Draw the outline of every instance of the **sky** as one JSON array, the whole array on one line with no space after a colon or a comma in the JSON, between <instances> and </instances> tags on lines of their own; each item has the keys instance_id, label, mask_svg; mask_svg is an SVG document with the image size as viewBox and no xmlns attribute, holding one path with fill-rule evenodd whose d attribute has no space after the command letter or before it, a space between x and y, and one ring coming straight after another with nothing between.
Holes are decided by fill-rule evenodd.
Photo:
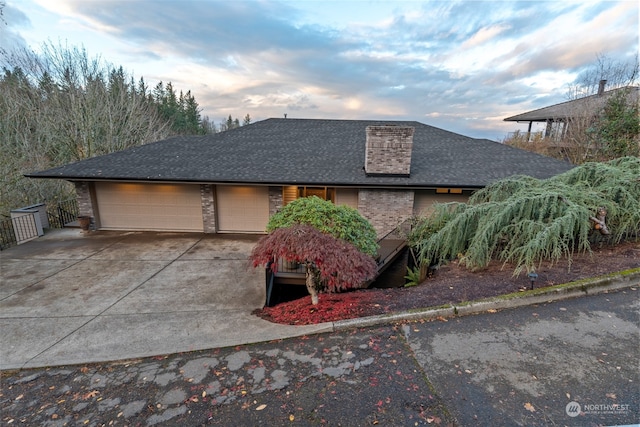
<instances>
[{"instance_id":1,"label":"sky","mask_svg":"<svg viewBox=\"0 0 640 427\"><path fill-rule=\"evenodd\" d=\"M254 121L275 117L340 119L413 120L472 137L502 140L509 132L526 129L528 125L502 121L507 117L567 100L568 87L602 55L617 61L631 61L639 51L639 1L385 1L131 0L1 0L3 15L0 24L0 49L28 47L37 52L46 41L84 47L91 56L98 56L152 85L171 81L176 90L191 90L202 110L201 114L218 123L230 115L241 120L248 113Z\"/></svg>"}]
</instances>

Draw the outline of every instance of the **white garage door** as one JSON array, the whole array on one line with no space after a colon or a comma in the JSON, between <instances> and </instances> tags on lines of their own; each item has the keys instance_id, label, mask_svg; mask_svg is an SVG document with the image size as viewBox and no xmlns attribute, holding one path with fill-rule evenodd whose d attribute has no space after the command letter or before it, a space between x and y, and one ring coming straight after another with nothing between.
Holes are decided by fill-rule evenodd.
<instances>
[{"instance_id":1,"label":"white garage door","mask_svg":"<svg viewBox=\"0 0 640 427\"><path fill-rule=\"evenodd\" d=\"M269 218L269 208L268 187L221 186L217 186L216 192L217 200L218 230L224 232L264 232Z\"/></svg>"},{"instance_id":2,"label":"white garage door","mask_svg":"<svg viewBox=\"0 0 640 427\"><path fill-rule=\"evenodd\" d=\"M96 195L101 228L108 229L119 229L181 231L203 231L203 222L200 189L200 185L152 184L114 183L96 183Z\"/></svg>"}]
</instances>

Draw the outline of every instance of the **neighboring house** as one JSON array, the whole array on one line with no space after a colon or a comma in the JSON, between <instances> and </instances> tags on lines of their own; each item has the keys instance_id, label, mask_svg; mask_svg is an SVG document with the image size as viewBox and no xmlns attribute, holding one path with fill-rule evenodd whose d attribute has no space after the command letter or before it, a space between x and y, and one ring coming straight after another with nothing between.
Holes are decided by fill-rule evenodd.
<instances>
[{"instance_id":1,"label":"neighboring house","mask_svg":"<svg viewBox=\"0 0 640 427\"><path fill-rule=\"evenodd\" d=\"M57 178L75 182L80 214L93 217L93 226L98 229L189 231L211 233L263 233L270 215L292 200L312 195L357 208L374 226L380 236L391 230L401 221L416 214L428 214L435 202L465 201L472 192L496 180L517 174L546 178L571 169L570 164L487 140L474 139L416 122L294 119L269 119L225 132L202 136L181 136L27 175L33 178Z\"/></svg>"},{"instance_id":2,"label":"neighboring house","mask_svg":"<svg viewBox=\"0 0 640 427\"><path fill-rule=\"evenodd\" d=\"M600 82L599 89L597 94L553 105L505 118L504 121L528 123L527 141L531 139L532 123L546 123L543 137L556 142L565 139L571 132L573 128L587 128L590 121L598 115L611 97L619 95L627 96L628 105L637 105L639 100L640 87L634 86L623 87L605 91L606 80Z\"/></svg>"}]
</instances>

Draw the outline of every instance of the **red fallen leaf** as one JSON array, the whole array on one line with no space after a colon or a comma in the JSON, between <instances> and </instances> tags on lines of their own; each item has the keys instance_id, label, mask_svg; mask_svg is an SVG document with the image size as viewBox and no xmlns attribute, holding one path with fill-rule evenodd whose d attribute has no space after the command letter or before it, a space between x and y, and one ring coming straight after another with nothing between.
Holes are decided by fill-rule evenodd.
<instances>
[{"instance_id":1,"label":"red fallen leaf","mask_svg":"<svg viewBox=\"0 0 640 427\"><path fill-rule=\"evenodd\" d=\"M313 307L308 296L292 301L282 303L272 307L265 307L261 310L254 311L255 314L265 319L276 323L297 325L314 324L358 317L367 312L362 308L368 305L372 306L379 293L371 290L360 290L334 294L323 294L318 304ZM379 307L375 312L380 313L385 311Z\"/></svg>"}]
</instances>

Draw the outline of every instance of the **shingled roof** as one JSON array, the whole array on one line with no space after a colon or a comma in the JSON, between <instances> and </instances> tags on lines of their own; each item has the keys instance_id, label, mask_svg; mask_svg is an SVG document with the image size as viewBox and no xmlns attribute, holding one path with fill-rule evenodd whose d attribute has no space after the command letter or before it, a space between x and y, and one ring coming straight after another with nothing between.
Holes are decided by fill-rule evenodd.
<instances>
[{"instance_id":1,"label":"shingled roof","mask_svg":"<svg viewBox=\"0 0 640 427\"><path fill-rule=\"evenodd\" d=\"M626 94L630 103L638 103L640 90L640 87L634 86L613 89L605 92L600 95L596 94L534 110L509 117L504 119L504 121L529 122L545 122L549 120L558 121L577 117L581 117L601 110L607 101L613 96L621 92Z\"/></svg>"},{"instance_id":2,"label":"shingled roof","mask_svg":"<svg viewBox=\"0 0 640 427\"><path fill-rule=\"evenodd\" d=\"M426 188L443 187L479 188L499 179L518 174L546 178L571 169L571 164L487 140L471 138L417 122L407 121L320 120L313 119L269 119L224 132L202 136L180 136L26 175L35 178L56 178L74 181L120 180L129 181L297 185L400 187ZM366 176L364 169L366 127L374 125L414 126L413 152L410 177L378 176Z\"/></svg>"}]
</instances>

